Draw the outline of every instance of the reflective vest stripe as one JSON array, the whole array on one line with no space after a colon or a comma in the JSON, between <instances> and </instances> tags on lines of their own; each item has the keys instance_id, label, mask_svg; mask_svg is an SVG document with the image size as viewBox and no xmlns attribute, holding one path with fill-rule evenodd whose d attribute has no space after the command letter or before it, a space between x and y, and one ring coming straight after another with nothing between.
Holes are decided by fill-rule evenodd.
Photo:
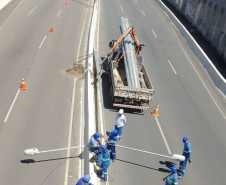
<instances>
[{"instance_id":1,"label":"reflective vest stripe","mask_svg":"<svg viewBox=\"0 0 226 185\"><path fill-rule=\"evenodd\" d=\"M170 181L170 182L174 184L179 184L174 182L169 178L169 175L167 179Z\"/></svg>"},{"instance_id":2,"label":"reflective vest stripe","mask_svg":"<svg viewBox=\"0 0 226 185\"><path fill-rule=\"evenodd\" d=\"M107 159L103 159L103 161L106 161L111 159L109 158Z\"/></svg>"}]
</instances>

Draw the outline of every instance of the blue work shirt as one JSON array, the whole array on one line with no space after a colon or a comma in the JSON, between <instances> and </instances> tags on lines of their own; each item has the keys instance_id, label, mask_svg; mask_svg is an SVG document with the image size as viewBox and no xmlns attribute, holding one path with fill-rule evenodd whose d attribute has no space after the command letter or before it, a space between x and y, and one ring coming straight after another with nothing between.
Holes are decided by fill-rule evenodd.
<instances>
[{"instance_id":1,"label":"blue work shirt","mask_svg":"<svg viewBox=\"0 0 226 185\"><path fill-rule=\"evenodd\" d=\"M126 121L126 117L122 114L119 114L119 112L116 116L116 123L117 127L123 127Z\"/></svg>"},{"instance_id":2,"label":"blue work shirt","mask_svg":"<svg viewBox=\"0 0 226 185\"><path fill-rule=\"evenodd\" d=\"M115 137L112 133L112 131L109 137L109 144L114 145L119 141L119 137L118 133Z\"/></svg>"},{"instance_id":3,"label":"blue work shirt","mask_svg":"<svg viewBox=\"0 0 226 185\"><path fill-rule=\"evenodd\" d=\"M189 141L188 143L184 144L184 149L182 155L185 156L186 159L191 158L191 145Z\"/></svg>"},{"instance_id":4,"label":"blue work shirt","mask_svg":"<svg viewBox=\"0 0 226 185\"><path fill-rule=\"evenodd\" d=\"M102 164L100 165L104 165L109 166L110 164L110 155L109 150L105 150L107 151L102 152L102 156L103 154L102 159Z\"/></svg>"},{"instance_id":5,"label":"blue work shirt","mask_svg":"<svg viewBox=\"0 0 226 185\"><path fill-rule=\"evenodd\" d=\"M165 185L178 185L178 177L177 173L171 174L173 173L171 173L167 176Z\"/></svg>"},{"instance_id":6,"label":"blue work shirt","mask_svg":"<svg viewBox=\"0 0 226 185\"><path fill-rule=\"evenodd\" d=\"M91 135L89 145L89 150L90 152L94 152L95 153L99 151L100 143L99 145L99 140L95 139L93 135L92 137Z\"/></svg>"},{"instance_id":7,"label":"blue work shirt","mask_svg":"<svg viewBox=\"0 0 226 185\"><path fill-rule=\"evenodd\" d=\"M86 182L85 183L81 177L78 182L77 181L76 185L93 185L90 183Z\"/></svg>"}]
</instances>

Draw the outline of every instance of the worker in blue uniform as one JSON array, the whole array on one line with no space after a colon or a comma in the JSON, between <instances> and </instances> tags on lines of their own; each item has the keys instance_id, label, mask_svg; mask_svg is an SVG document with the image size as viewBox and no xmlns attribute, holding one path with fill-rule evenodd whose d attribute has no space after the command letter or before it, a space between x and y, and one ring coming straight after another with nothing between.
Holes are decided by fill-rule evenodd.
<instances>
[{"instance_id":1,"label":"worker in blue uniform","mask_svg":"<svg viewBox=\"0 0 226 185\"><path fill-rule=\"evenodd\" d=\"M126 117L122 114L124 113L123 109L120 109L117 115L116 116L116 120L115 129L117 129L119 133L119 141L121 138L122 130L124 126L124 125L126 122Z\"/></svg>"},{"instance_id":2,"label":"worker in blue uniform","mask_svg":"<svg viewBox=\"0 0 226 185\"><path fill-rule=\"evenodd\" d=\"M114 129L110 134L110 135L107 142L108 144L107 143L107 148L110 152L110 153L112 156L112 161L113 163L116 159L116 154L115 145L119 140L118 130L116 129Z\"/></svg>"},{"instance_id":3,"label":"worker in blue uniform","mask_svg":"<svg viewBox=\"0 0 226 185\"><path fill-rule=\"evenodd\" d=\"M166 184L164 185L178 185L178 181L177 168L174 166L173 166L170 168L171 172L169 175L162 179L167 182L164 183Z\"/></svg>"},{"instance_id":4,"label":"worker in blue uniform","mask_svg":"<svg viewBox=\"0 0 226 185\"><path fill-rule=\"evenodd\" d=\"M76 185L91 185L93 184L89 183L91 179L92 178L88 175L83 176L85 177L80 178L78 182L77 181Z\"/></svg>"},{"instance_id":5,"label":"worker in blue uniform","mask_svg":"<svg viewBox=\"0 0 226 185\"><path fill-rule=\"evenodd\" d=\"M183 178L183 177L185 173L187 162L187 160L190 164L191 162L191 143L189 142L187 137L183 137L182 142L183 140L184 145L184 149L182 155L185 156L185 160L184 161L180 161L179 172L178 170L179 179Z\"/></svg>"},{"instance_id":6,"label":"worker in blue uniform","mask_svg":"<svg viewBox=\"0 0 226 185\"><path fill-rule=\"evenodd\" d=\"M98 176L101 176L101 178L104 173L104 177L103 180L106 181L107 181L108 177L107 174L108 168L110 164L110 153L108 149L107 149L105 145L102 145L101 144L100 149L102 152L102 162L100 166L100 171L98 172Z\"/></svg>"},{"instance_id":7,"label":"worker in blue uniform","mask_svg":"<svg viewBox=\"0 0 226 185\"><path fill-rule=\"evenodd\" d=\"M90 137L89 147L89 151L94 153L93 157L91 159L95 160L96 162L97 160L97 165L100 165L101 161L101 151L99 149L101 145L100 140L100 133L96 132L95 134Z\"/></svg>"}]
</instances>

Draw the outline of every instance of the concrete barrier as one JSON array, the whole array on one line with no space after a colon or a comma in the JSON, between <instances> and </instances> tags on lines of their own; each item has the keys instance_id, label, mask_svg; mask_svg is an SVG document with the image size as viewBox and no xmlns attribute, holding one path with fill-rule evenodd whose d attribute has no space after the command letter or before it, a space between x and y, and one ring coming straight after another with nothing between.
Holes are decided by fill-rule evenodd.
<instances>
[{"instance_id":1,"label":"concrete barrier","mask_svg":"<svg viewBox=\"0 0 226 185\"><path fill-rule=\"evenodd\" d=\"M180 33L187 42L187 43L192 51L199 60L204 68L207 72L209 76L212 80L215 85L219 91L223 96L226 100L226 81L213 64L206 54L187 30L183 25L171 11L165 5L161 0L155 0L155 1L163 11L167 14L169 18L179 31Z\"/></svg>"}]
</instances>

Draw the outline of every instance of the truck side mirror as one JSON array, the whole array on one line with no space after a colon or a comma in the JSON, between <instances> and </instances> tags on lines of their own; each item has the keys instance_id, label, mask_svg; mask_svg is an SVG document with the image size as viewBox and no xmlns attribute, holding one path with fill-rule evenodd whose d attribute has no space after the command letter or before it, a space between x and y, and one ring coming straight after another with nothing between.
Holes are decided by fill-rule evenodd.
<instances>
[{"instance_id":1,"label":"truck side mirror","mask_svg":"<svg viewBox=\"0 0 226 185\"><path fill-rule=\"evenodd\" d=\"M145 44L140 44L139 52L140 51L141 51L143 46L145 46Z\"/></svg>"},{"instance_id":2,"label":"truck side mirror","mask_svg":"<svg viewBox=\"0 0 226 185\"><path fill-rule=\"evenodd\" d=\"M109 42L109 47L112 48L117 40L111 40L113 41Z\"/></svg>"},{"instance_id":3,"label":"truck side mirror","mask_svg":"<svg viewBox=\"0 0 226 185\"><path fill-rule=\"evenodd\" d=\"M109 47L112 48L114 44L112 40L110 43L109 41Z\"/></svg>"}]
</instances>

